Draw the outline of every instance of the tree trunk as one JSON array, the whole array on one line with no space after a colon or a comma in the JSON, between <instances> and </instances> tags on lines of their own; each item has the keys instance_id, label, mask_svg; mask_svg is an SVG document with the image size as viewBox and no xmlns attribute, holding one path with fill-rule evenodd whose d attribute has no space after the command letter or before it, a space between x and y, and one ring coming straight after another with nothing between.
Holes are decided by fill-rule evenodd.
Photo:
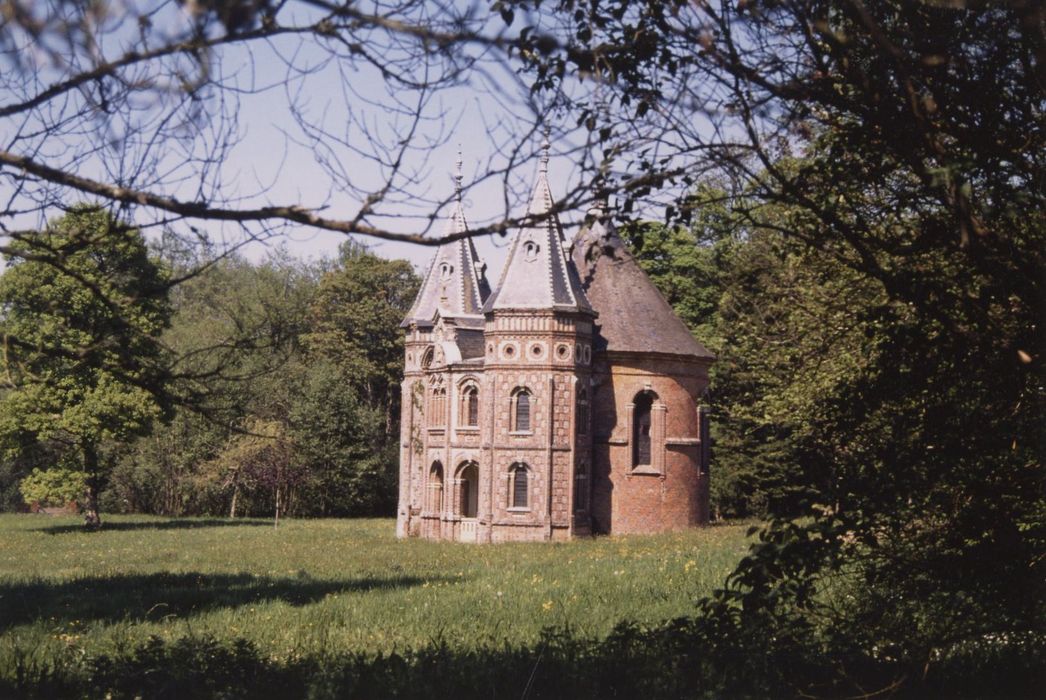
<instances>
[{"instance_id":1,"label":"tree trunk","mask_svg":"<svg viewBox=\"0 0 1046 700\"><path fill-rule=\"evenodd\" d=\"M236 516L238 497L239 491L238 484L234 484L229 514L229 517L234 519Z\"/></svg>"},{"instance_id":2,"label":"tree trunk","mask_svg":"<svg viewBox=\"0 0 1046 700\"><path fill-rule=\"evenodd\" d=\"M98 530L102 524L99 509L99 503L100 479L98 457L94 445L85 443L82 447L84 458L84 465L87 475L85 492L84 513L84 525L87 530Z\"/></svg>"}]
</instances>

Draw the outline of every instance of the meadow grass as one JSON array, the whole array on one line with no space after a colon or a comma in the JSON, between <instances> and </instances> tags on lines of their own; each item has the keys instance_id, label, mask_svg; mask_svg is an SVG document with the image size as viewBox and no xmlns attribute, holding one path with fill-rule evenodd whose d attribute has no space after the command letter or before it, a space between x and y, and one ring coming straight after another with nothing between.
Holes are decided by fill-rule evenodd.
<instances>
[{"instance_id":1,"label":"meadow grass","mask_svg":"<svg viewBox=\"0 0 1046 700\"><path fill-rule=\"evenodd\" d=\"M0 515L0 677L23 661L117 653L154 636L170 641L190 635L250 640L266 658L280 662L322 653L407 651L436 643L461 651L510 644L534 644L548 627L566 628L579 638L602 638L623 620L650 625L693 613L695 600L718 588L747 549L744 525L720 526L654 536L608 537L553 544L536 543L483 546L394 539L392 519L283 521L277 530L266 520L178 519L110 515L102 532L83 532L78 519L25 515Z\"/></svg>"}]
</instances>

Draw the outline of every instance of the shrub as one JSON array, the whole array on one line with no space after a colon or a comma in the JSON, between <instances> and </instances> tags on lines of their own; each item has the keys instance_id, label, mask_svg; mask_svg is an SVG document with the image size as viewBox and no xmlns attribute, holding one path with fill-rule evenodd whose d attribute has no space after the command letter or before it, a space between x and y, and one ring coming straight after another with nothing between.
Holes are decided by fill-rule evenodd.
<instances>
[{"instance_id":1,"label":"shrub","mask_svg":"<svg viewBox=\"0 0 1046 700\"><path fill-rule=\"evenodd\" d=\"M29 475L22 479L19 489L24 500L27 505L38 504L42 506L63 506L81 497L86 487L86 476L84 472L65 469L42 470L36 467Z\"/></svg>"}]
</instances>

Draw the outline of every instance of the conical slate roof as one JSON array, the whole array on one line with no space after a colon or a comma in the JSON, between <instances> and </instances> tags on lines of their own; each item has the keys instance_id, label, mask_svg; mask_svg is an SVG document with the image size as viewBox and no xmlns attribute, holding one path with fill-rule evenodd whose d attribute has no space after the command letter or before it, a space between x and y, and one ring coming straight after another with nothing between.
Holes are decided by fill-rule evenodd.
<instances>
[{"instance_id":1,"label":"conical slate roof","mask_svg":"<svg viewBox=\"0 0 1046 700\"><path fill-rule=\"evenodd\" d=\"M415 300L401 326L405 327L413 323L423 326L431 326L437 313L445 317L482 314L483 305L490 293L490 289L484 273L485 267L480 261L471 238L463 238L443 244L438 248ZM459 195L446 230L446 235L468 232L468 228Z\"/></svg>"},{"instance_id":2,"label":"conical slate roof","mask_svg":"<svg viewBox=\"0 0 1046 700\"><path fill-rule=\"evenodd\" d=\"M695 338L637 263L612 225L605 220L602 211L593 209L590 213L590 222L580 230L573 244L572 256L588 298L597 314L595 347L596 351L655 353L714 359L714 355Z\"/></svg>"},{"instance_id":3,"label":"conical slate roof","mask_svg":"<svg viewBox=\"0 0 1046 700\"><path fill-rule=\"evenodd\" d=\"M565 243L558 215L552 214L554 205L547 177L547 146L526 214L530 217L545 217L534 224L520 230L514 240L497 288L487 300L483 310L489 312L498 309L546 309L591 311L591 306L584 293L578 273L565 250Z\"/></svg>"}]
</instances>

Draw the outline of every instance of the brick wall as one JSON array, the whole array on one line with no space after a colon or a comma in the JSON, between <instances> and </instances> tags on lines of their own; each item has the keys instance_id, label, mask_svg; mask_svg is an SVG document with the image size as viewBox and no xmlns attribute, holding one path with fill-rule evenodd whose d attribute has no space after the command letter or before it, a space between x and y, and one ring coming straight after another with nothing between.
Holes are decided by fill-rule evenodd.
<instances>
[{"instance_id":1,"label":"brick wall","mask_svg":"<svg viewBox=\"0 0 1046 700\"><path fill-rule=\"evenodd\" d=\"M596 531L618 534L655 532L680 529L708 522L707 477L700 470L700 434L696 409L707 386L707 366L702 363L652 356L598 356L593 373L593 398L595 443L593 453L593 524ZM651 466L639 468L633 462L633 437L630 430L630 406L639 392L656 393L655 412L660 404L663 413L654 421L664 421L660 436L653 439Z\"/></svg>"},{"instance_id":2,"label":"brick wall","mask_svg":"<svg viewBox=\"0 0 1046 700\"><path fill-rule=\"evenodd\" d=\"M590 323L548 315L511 314L487 319L483 365L465 362L425 368L420 365L434 334L408 331L401 431L400 503L397 533L454 540L460 530L457 473L461 463L474 460L479 466L478 501L479 541L516 541L562 539L591 531L626 534L680 529L708 521L708 477L700 469L702 449L697 408L708 383L706 363L671 357L591 354ZM657 397L652 411L654 447L650 464L637 469L633 459L630 406L639 392L652 392ZM432 379L438 375L447 389L447 428L430 428L425 422ZM464 382L474 382L480 387L479 426L462 428L460 389ZM528 466L528 508L511 508L510 466L518 461ZM512 392L524 387L531 393L530 431L513 431ZM590 430L577 431L577 392L582 386L589 389ZM442 502L433 510L428 473L436 460L443 466ZM589 507L577 507L575 472L583 472ZM416 401L412 387L421 381L425 393Z\"/></svg>"}]
</instances>

